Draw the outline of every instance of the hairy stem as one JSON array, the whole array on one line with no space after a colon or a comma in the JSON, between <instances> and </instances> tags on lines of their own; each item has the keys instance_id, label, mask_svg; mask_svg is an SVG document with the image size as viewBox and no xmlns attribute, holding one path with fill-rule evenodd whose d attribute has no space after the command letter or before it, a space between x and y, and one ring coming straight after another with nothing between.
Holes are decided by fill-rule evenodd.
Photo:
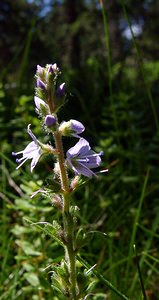
<instances>
[{"instance_id":1,"label":"hairy stem","mask_svg":"<svg viewBox=\"0 0 159 300\"><path fill-rule=\"evenodd\" d=\"M63 213L64 231L66 236L65 257L66 260L68 264L68 267L70 275L70 290L71 298L72 300L76 300L77 298L76 285L77 287L76 280L76 260L74 248L74 224L72 215L70 211L70 196L68 180L67 171L66 171L64 154L63 149L61 133L57 130L54 134L55 143L57 152L58 152L58 160L60 171L61 186L63 194Z\"/></svg>"},{"instance_id":2,"label":"hairy stem","mask_svg":"<svg viewBox=\"0 0 159 300\"><path fill-rule=\"evenodd\" d=\"M57 130L54 134L56 149L58 153L58 159L60 171L60 175L61 185L62 191L65 193L63 194L68 194L69 192L68 179L67 172L65 166L65 161L64 157L63 148L62 142L61 133ZM69 205L68 203L66 210L69 210ZM68 199L65 200L68 202L69 202L69 196Z\"/></svg>"}]
</instances>

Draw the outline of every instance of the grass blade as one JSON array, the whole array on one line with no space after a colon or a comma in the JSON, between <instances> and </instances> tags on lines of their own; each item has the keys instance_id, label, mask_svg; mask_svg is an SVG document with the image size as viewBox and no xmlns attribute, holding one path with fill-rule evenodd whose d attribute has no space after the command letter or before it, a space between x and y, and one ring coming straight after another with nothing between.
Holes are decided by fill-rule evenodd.
<instances>
[{"instance_id":1,"label":"grass blade","mask_svg":"<svg viewBox=\"0 0 159 300\"><path fill-rule=\"evenodd\" d=\"M141 285L143 295L143 299L146 300L147 300L146 292L145 291L144 284L141 271L140 267L137 253L136 249L136 245L134 243L134 247L133 247L136 260L136 263L139 277Z\"/></svg>"}]
</instances>

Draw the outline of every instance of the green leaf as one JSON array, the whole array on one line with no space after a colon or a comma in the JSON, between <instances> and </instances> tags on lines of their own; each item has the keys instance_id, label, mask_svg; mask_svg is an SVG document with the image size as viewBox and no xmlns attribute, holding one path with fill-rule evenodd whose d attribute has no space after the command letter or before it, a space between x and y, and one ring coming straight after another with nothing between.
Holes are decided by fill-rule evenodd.
<instances>
[{"instance_id":1,"label":"green leaf","mask_svg":"<svg viewBox=\"0 0 159 300\"><path fill-rule=\"evenodd\" d=\"M19 247L21 247L25 254L28 255L34 256L38 256L42 255L42 253L38 251L37 251L34 249L32 244L26 241L17 240L16 243L17 243Z\"/></svg>"},{"instance_id":2,"label":"green leaf","mask_svg":"<svg viewBox=\"0 0 159 300\"><path fill-rule=\"evenodd\" d=\"M40 285L40 282L38 276L34 273L30 272L29 274L28 272L24 274L24 278L29 282L31 286L36 287Z\"/></svg>"},{"instance_id":3,"label":"green leaf","mask_svg":"<svg viewBox=\"0 0 159 300\"><path fill-rule=\"evenodd\" d=\"M36 208L34 205L30 204L27 200L17 199L16 198L15 203L18 208L18 209L22 210L27 211L35 210Z\"/></svg>"}]
</instances>

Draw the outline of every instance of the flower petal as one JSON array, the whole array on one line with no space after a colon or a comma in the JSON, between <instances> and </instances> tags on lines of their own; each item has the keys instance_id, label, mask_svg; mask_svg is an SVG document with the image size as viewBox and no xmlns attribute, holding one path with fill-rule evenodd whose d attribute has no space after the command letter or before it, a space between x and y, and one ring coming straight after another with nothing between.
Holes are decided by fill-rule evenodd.
<instances>
[{"instance_id":1,"label":"flower petal","mask_svg":"<svg viewBox=\"0 0 159 300\"><path fill-rule=\"evenodd\" d=\"M81 174L87 177L91 178L93 176L91 175L96 175L94 172L83 164L79 163L77 163L76 168L75 168L77 173L80 174Z\"/></svg>"},{"instance_id":2,"label":"flower petal","mask_svg":"<svg viewBox=\"0 0 159 300\"><path fill-rule=\"evenodd\" d=\"M71 128L74 133L78 134L82 133L85 129L84 125L80 122L76 120L71 119L70 122L71 120Z\"/></svg>"},{"instance_id":3,"label":"flower petal","mask_svg":"<svg viewBox=\"0 0 159 300\"><path fill-rule=\"evenodd\" d=\"M38 152L37 153L36 152L31 162L31 173L33 171L34 167L35 167L42 153L41 153L41 151ZM41 150L41 149L40 149Z\"/></svg>"},{"instance_id":4,"label":"flower petal","mask_svg":"<svg viewBox=\"0 0 159 300\"><path fill-rule=\"evenodd\" d=\"M32 159L31 164L31 172L36 165L40 157L43 153L43 151L40 145L40 143L32 132L30 128L30 124L29 124L27 129L28 133L31 137L33 140L33 141L29 143L23 151L20 151L16 153L13 152L12 154L16 156L20 154L22 155L20 159L16 159L17 163L20 163L17 167L16 169L19 169L28 159Z\"/></svg>"},{"instance_id":5,"label":"flower petal","mask_svg":"<svg viewBox=\"0 0 159 300\"><path fill-rule=\"evenodd\" d=\"M93 152L95 151L90 150L88 153L88 155L86 155L86 157L83 156L83 160L85 158L85 162L81 162L89 168L96 168L100 165L101 161L100 155L102 154L98 153L100 154ZM76 159L79 161L80 161L80 159Z\"/></svg>"},{"instance_id":6,"label":"flower petal","mask_svg":"<svg viewBox=\"0 0 159 300\"><path fill-rule=\"evenodd\" d=\"M79 175L81 174L87 177L92 177L92 175L97 175L90 169L94 168L96 168L100 165L101 161L101 158L99 157L103 154L100 152L101 153L97 153L92 150L91 149L89 144L85 139L81 138L76 145L68 150L66 154L67 158L66 160L75 173Z\"/></svg>"},{"instance_id":7,"label":"flower petal","mask_svg":"<svg viewBox=\"0 0 159 300\"><path fill-rule=\"evenodd\" d=\"M31 124L29 124L27 130L28 133L36 145L38 145L38 141L34 134L33 133L30 128Z\"/></svg>"},{"instance_id":8,"label":"flower petal","mask_svg":"<svg viewBox=\"0 0 159 300\"><path fill-rule=\"evenodd\" d=\"M90 149L89 143L83 138L79 138L81 139L76 143L76 145L68 150L66 154L68 156L71 158L79 156L81 157L87 153Z\"/></svg>"},{"instance_id":9,"label":"flower petal","mask_svg":"<svg viewBox=\"0 0 159 300\"><path fill-rule=\"evenodd\" d=\"M65 83L62 83L58 88L56 94L57 92L57 97L60 98L64 96L65 92Z\"/></svg>"},{"instance_id":10,"label":"flower petal","mask_svg":"<svg viewBox=\"0 0 159 300\"><path fill-rule=\"evenodd\" d=\"M30 156L30 154L32 158L33 155L32 154L35 150L36 152L39 147L33 140L32 142L30 142L22 152L23 152L23 156Z\"/></svg>"}]
</instances>

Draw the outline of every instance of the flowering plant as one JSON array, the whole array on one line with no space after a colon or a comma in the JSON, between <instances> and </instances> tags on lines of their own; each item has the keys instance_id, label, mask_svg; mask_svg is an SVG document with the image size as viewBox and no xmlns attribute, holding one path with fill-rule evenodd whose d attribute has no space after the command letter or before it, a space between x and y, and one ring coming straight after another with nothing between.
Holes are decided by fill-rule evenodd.
<instances>
[{"instance_id":1,"label":"flowering plant","mask_svg":"<svg viewBox=\"0 0 159 300\"><path fill-rule=\"evenodd\" d=\"M36 111L42 120L43 127L47 132L52 133L55 144L54 147L49 144L44 144L39 141L30 129L31 125L28 125L27 131L32 140L23 151L11 153L15 156L22 156L16 159L18 164L17 169L21 167L27 160L31 159L31 173L43 155L50 154L54 156L55 163L53 170L53 179L57 181L59 187L58 191L45 189L40 189L31 196L35 196L38 192L44 195L49 193L53 202L62 215L62 224L53 223L54 236L64 248L65 256L60 265L56 266L53 271L52 282L53 287L66 299L70 299L74 300L81 299L86 299L89 293L89 289L86 283L86 273L83 278L77 272L77 255L79 248L79 234L75 231L76 225L75 217L76 215L76 207L73 207L71 199L73 191L78 188L83 176L89 178L96 175L95 169L99 167L101 163L101 158L102 152L98 153L94 152L91 148L88 141L80 136L84 131L86 127L80 122L73 119L59 123L58 118L58 114L59 108L65 103L65 83L57 84L60 74L60 70L56 64L49 64L44 67L38 65L35 77L36 79L36 85L34 101ZM78 139L75 145L64 154L62 137L67 136ZM80 280L85 281L82 286ZM82 244L82 235L80 239ZM72 171L71 176L69 170Z\"/></svg>"}]
</instances>

